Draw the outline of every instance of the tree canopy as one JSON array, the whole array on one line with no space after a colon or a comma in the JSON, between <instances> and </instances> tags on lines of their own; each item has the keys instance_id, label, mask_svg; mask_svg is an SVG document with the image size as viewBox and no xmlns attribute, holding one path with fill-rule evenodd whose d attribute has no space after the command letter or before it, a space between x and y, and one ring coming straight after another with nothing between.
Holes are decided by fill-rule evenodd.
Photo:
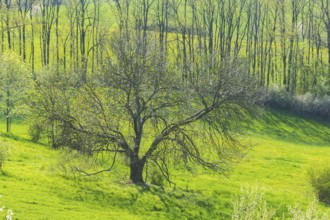
<instances>
[{"instance_id":1,"label":"tree canopy","mask_svg":"<svg viewBox=\"0 0 330 220\"><path fill-rule=\"evenodd\" d=\"M31 75L28 67L26 63L22 62L16 54L9 52L0 55L0 109L3 114L6 118L6 128L7 132L10 132L11 118L15 115L24 115L21 110L24 104L24 98L26 98L27 91L29 90L31 83Z\"/></svg>"},{"instance_id":2,"label":"tree canopy","mask_svg":"<svg viewBox=\"0 0 330 220\"><path fill-rule=\"evenodd\" d=\"M211 65L205 61L188 67L192 77L187 80L183 80L177 68L163 58L158 50L153 50L158 42L151 38L144 42L134 38L128 40L115 35L111 43L111 52L101 71L85 84L81 85L66 83L62 84L52 83L43 84L37 81L36 86L37 95L33 97L35 110L40 112L39 116L55 123L60 132L61 144L92 155L107 152L115 163L117 154L122 154L129 160L130 178L134 183L144 183L143 171L147 161L151 161L157 165L164 175L168 178L168 171L167 166L170 160L181 161L188 170L197 165L224 173L230 170L231 162L241 156L242 146L236 137L237 123L245 117L247 112L252 112L258 99L257 92L257 86L238 61Z\"/></svg>"}]
</instances>

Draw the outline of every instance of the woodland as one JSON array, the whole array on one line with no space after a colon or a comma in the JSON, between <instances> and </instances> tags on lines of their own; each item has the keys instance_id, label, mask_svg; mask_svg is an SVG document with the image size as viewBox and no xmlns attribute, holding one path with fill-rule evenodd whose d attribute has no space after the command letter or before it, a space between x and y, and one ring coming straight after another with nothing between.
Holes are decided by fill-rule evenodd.
<instances>
[{"instance_id":1,"label":"woodland","mask_svg":"<svg viewBox=\"0 0 330 220\"><path fill-rule=\"evenodd\" d=\"M274 145L270 137L279 141L293 139L295 143L329 147L330 85L330 0L113 0L0 0L0 111L4 129L0 134L6 141L14 139L39 147L46 147L59 154L62 160L71 157L68 161L79 161L80 165L60 165L56 167L71 171L70 175L93 179L114 173L119 169L126 174L124 183L142 190L155 186L163 188L176 186L177 172L194 174L208 172L220 178L229 177L254 147L254 140L268 140L270 145ZM319 202L330 204L329 167L327 171L307 171ZM235 204L232 219L255 219L256 215L245 218L246 209L238 206L244 202ZM6 178L6 165L2 169L2 164L10 158L7 146L0 155L2 178ZM258 218L271 219L275 214L260 203L263 208ZM295 126L292 120L307 125L308 131L290 129ZM283 211L299 218L298 209ZM199 215L190 214L178 215L192 220ZM307 120L316 120L320 127L315 127ZM323 175L325 182L313 181ZM148 196L156 196L160 189L155 191ZM166 212L175 213L168 205ZM218 214L228 219L229 213ZM329 156L329 149L321 154ZM179 217L174 214L166 217L173 218ZM320 137L316 131L325 132ZM315 139L309 137L308 133L313 134ZM328 210L325 204L321 209Z\"/></svg>"}]
</instances>

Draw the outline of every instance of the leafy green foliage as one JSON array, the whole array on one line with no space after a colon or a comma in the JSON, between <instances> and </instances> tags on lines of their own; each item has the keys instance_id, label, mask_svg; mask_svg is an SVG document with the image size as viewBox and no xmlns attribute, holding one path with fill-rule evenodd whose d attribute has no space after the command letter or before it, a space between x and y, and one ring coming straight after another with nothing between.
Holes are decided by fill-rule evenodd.
<instances>
[{"instance_id":1,"label":"leafy green foliage","mask_svg":"<svg viewBox=\"0 0 330 220\"><path fill-rule=\"evenodd\" d=\"M297 205L293 207L289 206L288 208L292 217L292 220L327 220L329 219L327 214L322 212L317 205L317 200L315 197L313 200L308 206L306 210L306 211L301 210L301 208L297 206Z\"/></svg>"},{"instance_id":2,"label":"leafy green foliage","mask_svg":"<svg viewBox=\"0 0 330 220\"><path fill-rule=\"evenodd\" d=\"M264 198L264 190L259 188L258 185L254 187L241 188L240 194L233 203L233 209L232 220L247 220L262 219L266 220L275 218L276 210L269 206L267 202ZM307 207L306 211L303 211L299 205L292 206L288 206L288 210L290 214L290 219L295 220L327 220L328 218L327 214L320 209L317 201L315 197L312 202Z\"/></svg>"},{"instance_id":3,"label":"leafy green foliage","mask_svg":"<svg viewBox=\"0 0 330 220\"><path fill-rule=\"evenodd\" d=\"M38 142L39 141L44 130L44 128L41 124L35 123L31 125L30 124L29 131L29 135L31 136L31 140L34 142Z\"/></svg>"},{"instance_id":4,"label":"leafy green foliage","mask_svg":"<svg viewBox=\"0 0 330 220\"><path fill-rule=\"evenodd\" d=\"M8 149L7 148L2 141L1 143L0 141L0 170L1 170L4 164L8 153Z\"/></svg>"},{"instance_id":5,"label":"leafy green foliage","mask_svg":"<svg viewBox=\"0 0 330 220\"><path fill-rule=\"evenodd\" d=\"M26 98L26 94L29 89L31 77L27 65L23 62L13 53L8 52L1 54L0 59L0 110L6 118L7 122L7 132L11 131L10 130L11 118L14 116L22 116L26 111L24 100Z\"/></svg>"},{"instance_id":6,"label":"leafy green foliage","mask_svg":"<svg viewBox=\"0 0 330 220\"><path fill-rule=\"evenodd\" d=\"M323 202L330 205L330 166L328 165L320 165L309 169L308 176L309 176L309 180L315 191L317 195L320 202Z\"/></svg>"},{"instance_id":7,"label":"leafy green foliage","mask_svg":"<svg viewBox=\"0 0 330 220\"><path fill-rule=\"evenodd\" d=\"M135 183L144 183L142 172L147 161L151 161L156 164L163 174L169 179L168 165L172 159L182 162L187 170L192 170L192 167L201 166L220 173L227 173L231 171L232 163L241 158L244 147L237 139L240 122L250 113L259 112L256 104L258 100L256 83L245 70L243 64L236 60L225 65L213 64L212 68L207 64L191 64L192 75L189 80L182 80L180 72L176 70L175 65L164 59L160 52L153 49L159 46L157 40L151 37L141 39L132 35L128 40L119 33L114 33L110 44L112 54L101 70L93 78L84 83L77 82L73 73L69 78L57 71L50 71L36 80L30 103L31 111L44 124L48 124L48 131L52 147L57 148L65 146L97 158L100 153L108 154L109 161L116 162L117 155L126 156L130 163L130 179Z\"/></svg>"},{"instance_id":8,"label":"leafy green foliage","mask_svg":"<svg viewBox=\"0 0 330 220\"><path fill-rule=\"evenodd\" d=\"M165 182L165 178L163 174L162 174L160 170L155 167L151 167L151 168L152 169L148 168L148 178L147 176L148 180L147 181L154 185L161 186L163 186Z\"/></svg>"},{"instance_id":9,"label":"leafy green foliage","mask_svg":"<svg viewBox=\"0 0 330 220\"><path fill-rule=\"evenodd\" d=\"M283 109L288 110L301 115L306 115L319 116L325 118L330 118L330 96L326 94L319 95L315 95L312 93L308 92L302 95L296 95L286 91L285 87L271 87L267 92L267 102L266 102L269 106Z\"/></svg>"},{"instance_id":10,"label":"leafy green foliage","mask_svg":"<svg viewBox=\"0 0 330 220\"><path fill-rule=\"evenodd\" d=\"M32 140L36 141L46 135L49 144L54 148L58 148L64 145L76 147L78 141L83 146L83 140L81 136L77 136L74 131L70 129L68 125L57 120L60 114L70 114L71 105L70 100L76 93L75 89L77 81L77 75L73 73L68 77L57 69L50 69L52 68L37 73L38 79L33 82L32 88L29 92L29 100L28 104L30 108L30 113L29 117L30 123L30 133Z\"/></svg>"},{"instance_id":11,"label":"leafy green foliage","mask_svg":"<svg viewBox=\"0 0 330 220\"><path fill-rule=\"evenodd\" d=\"M273 218L275 214L275 210L271 209L273 208L268 207L267 203L264 198L264 194L263 189L259 189L259 186L249 188L249 187L245 188L247 189L241 188L241 193L239 197L233 202L233 210L232 219L235 220L244 220L265 219L271 219Z\"/></svg>"}]
</instances>

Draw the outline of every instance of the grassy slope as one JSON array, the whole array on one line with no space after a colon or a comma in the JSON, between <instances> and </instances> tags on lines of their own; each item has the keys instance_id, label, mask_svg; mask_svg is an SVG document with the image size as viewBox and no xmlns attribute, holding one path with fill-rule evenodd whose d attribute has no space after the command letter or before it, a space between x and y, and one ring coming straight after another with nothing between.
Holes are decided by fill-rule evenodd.
<instances>
[{"instance_id":1,"label":"grassy slope","mask_svg":"<svg viewBox=\"0 0 330 220\"><path fill-rule=\"evenodd\" d=\"M91 177L84 177L65 172L60 167L59 152L37 144L27 141L26 128L23 124L16 123L13 127L13 137L0 137L1 147L8 147L7 159L0 177L0 194L3 195L0 206L4 205L13 209L16 219L180 219L197 218L208 219L213 218L224 219L230 217L231 203L238 193L241 186L258 184L265 187L266 198L271 205L276 208L279 216L286 211L286 206L298 203L304 207L312 200L312 188L307 184L306 171L310 167L327 160L330 156L330 124L296 117L286 113L275 111L266 113L265 118L260 122L251 122L247 124L248 137L254 146L247 156L236 168L232 175L228 178L205 172L199 175L177 172L173 179L177 183L176 188L168 187L164 190L157 187L151 187L147 189L120 183L127 178L127 174L123 167L117 166L112 173ZM329 212L330 208L322 207L325 211ZM5 127L1 124L2 133Z\"/></svg>"}]
</instances>

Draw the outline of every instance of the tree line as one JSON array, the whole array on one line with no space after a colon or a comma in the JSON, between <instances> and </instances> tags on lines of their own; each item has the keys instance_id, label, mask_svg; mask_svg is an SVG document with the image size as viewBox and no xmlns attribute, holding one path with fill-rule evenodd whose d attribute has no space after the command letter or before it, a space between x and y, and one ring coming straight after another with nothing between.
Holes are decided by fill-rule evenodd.
<instances>
[{"instance_id":1,"label":"tree line","mask_svg":"<svg viewBox=\"0 0 330 220\"><path fill-rule=\"evenodd\" d=\"M318 88L328 82L330 75L330 2L326 0L311 1L307 0L273 0L269 1L261 0L209 0L202 3L195 0L115 0L111 1L89 0L68 0L64 1L56 0L1 0L0 5L1 51L11 50L17 52L23 61L29 64L33 73L37 70L50 65L61 66L63 70L69 73L73 71L81 73L81 82L87 81L87 72L95 72L108 52L108 47L106 43L113 31L119 31L126 37L124 33L134 31L143 39L148 35L156 35L159 42L159 49L163 56L173 60L182 68L182 78L189 78L190 72L188 67L190 63L202 62L201 57L211 64L242 58L248 65L250 74L257 77L260 85L267 87L274 85L283 86L292 93L318 92Z\"/></svg>"},{"instance_id":2,"label":"tree line","mask_svg":"<svg viewBox=\"0 0 330 220\"><path fill-rule=\"evenodd\" d=\"M36 142L43 136L47 138L53 148L66 147L94 158L108 158L108 169L88 173L77 168L81 172L89 175L111 170L118 158L126 158L130 171L129 178L135 183L144 183L148 165L156 167L169 180L169 166L180 166L192 171L196 164L225 174L232 168L231 164L240 158L245 148L239 141L240 122L258 113L257 106L262 100L258 89L279 85L292 94L310 92L318 93L320 86L324 92L330 75L328 36L327 7L327 1L283 0L208 0L203 2L195 0L116 0L105 2L98 0L67 0L16 1L4 0L1 4L1 87L1 109L7 119L7 131L10 131L11 118L25 103L31 124L31 135Z\"/></svg>"}]
</instances>

